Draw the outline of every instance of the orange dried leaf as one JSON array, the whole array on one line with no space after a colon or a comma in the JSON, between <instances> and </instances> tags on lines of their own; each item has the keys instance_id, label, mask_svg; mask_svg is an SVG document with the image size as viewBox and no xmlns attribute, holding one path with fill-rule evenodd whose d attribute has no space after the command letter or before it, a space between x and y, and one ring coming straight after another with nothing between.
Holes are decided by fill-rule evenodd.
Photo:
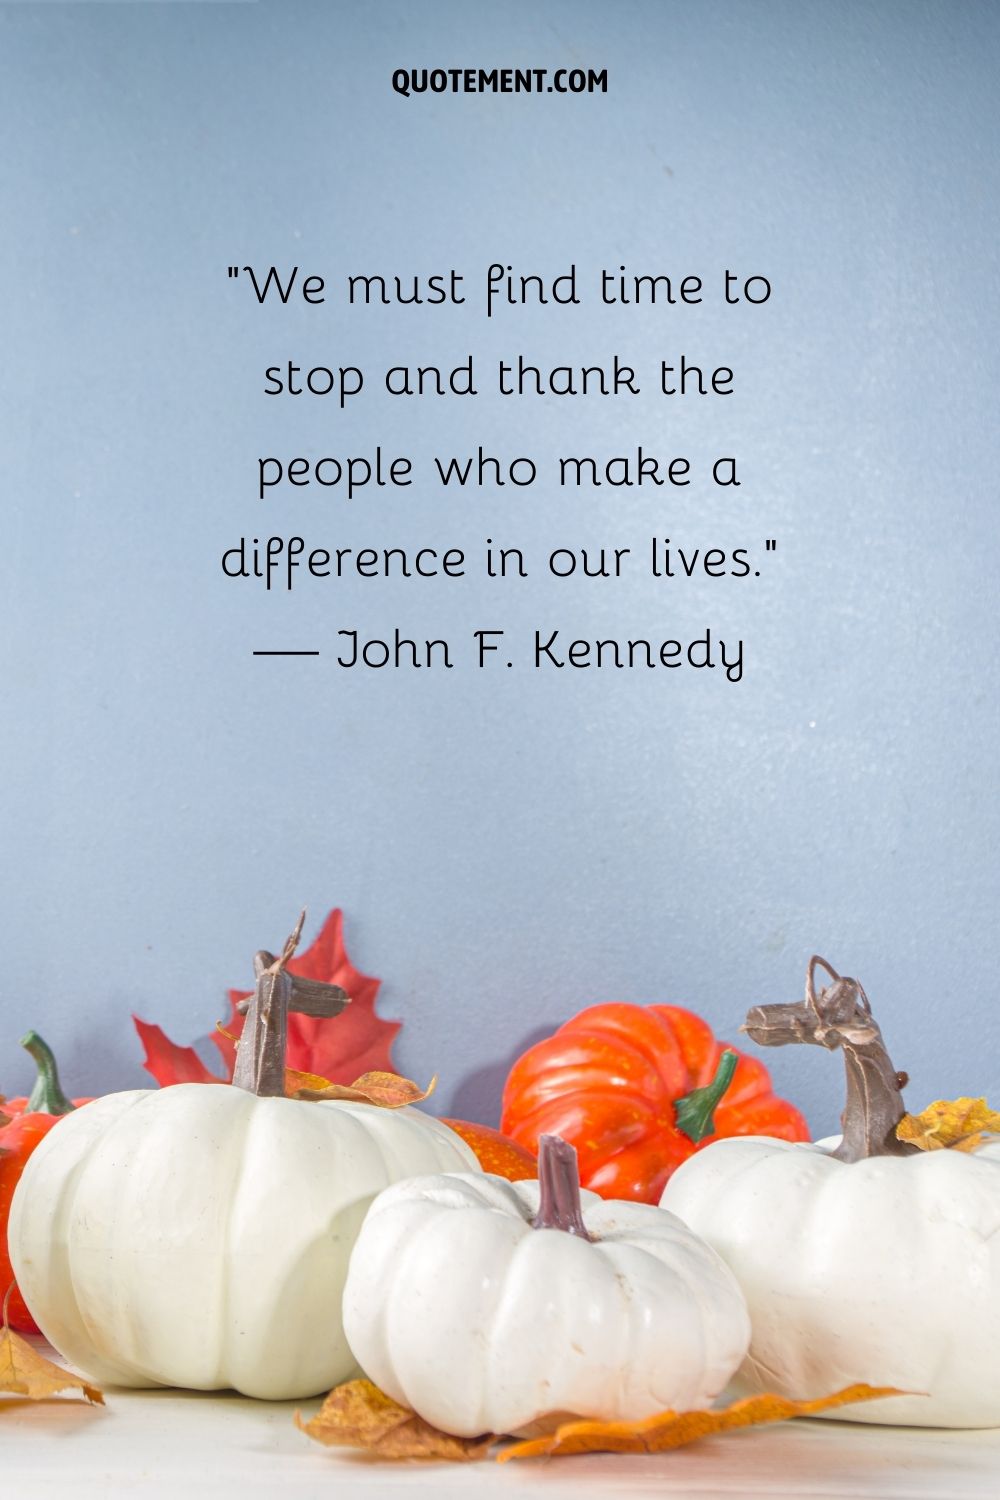
<instances>
[{"instance_id":1,"label":"orange dried leaf","mask_svg":"<svg viewBox=\"0 0 1000 1500\"><path fill-rule=\"evenodd\" d=\"M330 1080L313 1073L286 1068L284 1078L286 1097L293 1098L300 1097L305 1090L325 1090L332 1087ZM220 1022L216 1022L216 1031L233 1044L234 1049L238 1047L240 1038L225 1028Z\"/></svg>"},{"instance_id":2,"label":"orange dried leaf","mask_svg":"<svg viewBox=\"0 0 1000 1500\"><path fill-rule=\"evenodd\" d=\"M0 1331L0 1392L27 1397L34 1400L46 1399L66 1390L81 1392L90 1403L104 1404L104 1397L100 1389L50 1361L37 1352L28 1342L4 1326Z\"/></svg>"},{"instance_id":3,"label":"orange dried leaf","mask_svg":"<svg viewBox=\"0 0 1000 1500\"><path fill-rule=\"evenodd\" d=\"M952 1101L937 1100L917 1115L905 1115L897 1127L897 1137L916 1146L923 1151L950 1148L973 1152L985 1143L989 1135L1000 1132L1000 1115L990 1109L984 1098L963 1097Z\"/></svg>"},{"instance_id":4,"label":"orange dried leaf","mask_svg":"<svg viewBox=\"0 0 1000 1500\"><path fill-rule=\"evenodd\" d=\"M296 1413L296 1425L309 1436L325 1445L360 1448L384 1458L410 1459L414 1458L465 1461L483 1457L494 1439L491 1434L472 1439L455 1437L439 1431L393 1400L367 1379L357 1379L336 1387L327 1397L319 1412L307 1423Z\"/></svg>"},{"instance_id":5,"label":"orange dried leaf","mask_svg":"<svg viewBox=\"0 0 1000 1500\"><path fill-rule=\"evenodd\" d=\"M389 1072L372 1071L364 1074L351 1085L328 1084L324 1079L315 1080L324 1087L300 1086L295 1092L295 1097L310 1100L332 1099L368 1103L382 1108L395 1109L421 1102L432 1094L437 1084L437 1076L433 1078L425 1091L412 1081Z\"/></svg>"},{"instance_id":6,"label":"orange dried leaf","mask_svg":"<svg viewBox=\"0 0 1000 1500\"><path fill-rule=\"evenodd\" d=\"M672 1450L719 1432L817 1414L841 1406L904 1394L895 1388L854 1384L830 1396L800 1402L768 1393L738 1401L724 1410L703 1410L678 1413L667 1411L638 1422L575 1421L563 1424L547 1436L512 1443L497 1454L498 1461L599 1452L650 1454ZM329 1394L319 1412L307 1423L296 1413L296 1425L309 1436L326 1445L359 1448L385 1459L425 1458L464 1461L483 1458L498 1438L490 1433L473 1438L458 1438L436 1429L364 1378L338 1386Z\"/></svg>"},{"instance_id":7,"label":"orange dried leaf","mask_svg":"<svg viewBox=\"0 0 1000 1500\"><path fill-rule=\"evenodd\" d=\"M856 1383L830 1396L808 1401L796 1401L770 1393L743 1399L722 1410L700 1410L681 1413L665 1412L638 1422L575 1421L563 1424L553 1434L515 1443L497 1454L498 1461L545 1456L564 1456L593 1452L651 1454L671 1450L726 1430L776 1422L800 1416L809 1416L844 1405L902 1394L894 1388L876 1388Z\"/></svg>"},{"instance_id":8,"label":"orange dried leaf","mask_svg":"<svg viewBox=\"0 0 1000 1500\"><path fill-rule=\"evenodd\" d=\"M304 1090L317 1091L324 1091L333 1087L329 1080L318 1075L286 1068L285 1073L285 1096L292 1098L299 1097Z\"/></svg>"}]
</instances>

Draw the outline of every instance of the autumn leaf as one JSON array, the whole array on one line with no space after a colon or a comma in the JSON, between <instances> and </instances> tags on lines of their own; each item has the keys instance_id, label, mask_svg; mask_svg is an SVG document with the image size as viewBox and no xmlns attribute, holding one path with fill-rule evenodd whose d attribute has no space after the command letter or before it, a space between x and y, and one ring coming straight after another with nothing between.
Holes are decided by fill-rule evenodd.
<instances>
[{"instance_id":1,"label":"autumn leaf","mask_svg":"<svg viewBox=\"0 0 1000 1500\"><path fill-rule=\"evenodd\" d=\"M498 1461L549 1456L555 1457L594 1452L652 1454L678 1448L723 1431L814 1415L840 1406L904 1394L893 1388L877 1388L857 1383L829 1396L809 1401L795 1401L769 1392L741 1400L722 1410L699 1410L682 1413L665 1412L638 1422L573 1421L560 1425L554 1433L510 1445L497 1455Z\"/></svg>"},{"instance_id":2,"label":"autumn leaf","mask_svg":"<svg viewBox=\"0 0 1000 1500\"><path fill-rule=\"evenodd\" d=\"M158 1025L145 1022L133 1015L133 1021L145 1051L143 1066L161 1086L183 1083L220 1083L225 1081L212 1073L201 1060L193 1047L182 1047L172 1042Z\"/></svg>"},{"instance_id":3,"label":"autumn leaf","mask_svg":"<svg viewBox=\"0 0 1000 1500\"><path fill-rule=\"evenodd\" d=\"M315 1074L286 1068L284 1076L285 1086L285 1096L291 1098L299 1097L301 1091L306 1090L320 1091L333 1087L328 1080Z\"/></svg>"},{"instance_id":4,"label":"autumn leaf","mask_svg":"<svg viewBox=\"0 0 1000 1500\"><path fill-rule=\"evenodd\" d=\"M1000 1141L1000 1133L983 1131L975 1133L953 1143L950 1149L964 1153L974 1153L983 1147Z\"/></svg>"},{"instance_id":5,"label":"autumn leaf","mask_svg":"<svg viewBox=\"0 0 1000 1500\"><path fill-rule=\"evenodd\" d=\"M682 1413L667 1411L637 1422L572 1421L561 1425L551 1435L510 1443L495 1456L500 1460L605 1452L649 1454L681 1447L718 1432L816 1414L844 1405L904 1394L896 1389L854 1384L830 1396L808 1401L795 1401L769 1393L741 1400L722 1410L701 1410ZM326 1445L359 1448L386 1459L431 1458L464 1461L484 1457L491 1446L500 1440L495 1434L463 1439L441 1432L386 1395L370 1381L361 1378L334 1388L318 1414L307 1424L296 1414L299 1429Z\"/></svg>"},{"instance_id":6,"label":"autumn leaf","mask_svg":"<svg viewBox=\"0 0 1000 1500\"><path fill-rule=\"evenodd\" d=\"M311 1081L298 1084L293 1097L309 1100L343 1100L366 1103L383 1108L396 1109L421 1102L432 1094L437 1084L436 1075L424 1091L412 1081L390 1072L371 1071L364 1074L351 1085L332 1084L312 1075L291 1073L292 1079ZM289 1076L286 1071L286 1093Z\"/></svg>"},{"instance_id":7,"label":"autumn leaf","mask_svg":"<svg viewBox=\"0 0 1000 1500\"><path fill-rule=\"evenodd\" d=\"M27 1341L5 1327L0 1330L0 1392L40 1400L51 1397L65 1390L79 1391L93 1404L104 1404L104 1397L99 1389L42 1356Z\"/></svg>"},{"instance_id":8,"label":"autumn leaf","mask_svg":"<svg viewBox=\"0 0 1000 1500\"><path fill-rule=\"evenodd\" d=\"M287 1065L291 1071L312 1074L330 1083L348 1085L368 1071L392 1071L391 1045L402 1023L381 1020L374 1011L381 980L361 973L349 960L342 938L343 914L338 908L330 913L311 947L289 961L287 968L294 974L342 986L351 998L351 1004L337 1017L318 1018L292 1013L288 1017ZM202 1062L193 1047L181 1047L171 1041L158 1026L133 1018L146 1052L144 1066L161 1086L183 1082L219 1082L231 1079L235 1062L235 1045L245 1022L236 1007L251 992L230 990L230 1015L210 1039L220 1052L225 1070L225 1080L216 1076Z\"/></svg>"},{"instance_id":9,"label":"autumn leaf","mask_svg":"<svg viewBox=\"0 0 1000 1500\"><path fill-rule=\"evenodd\" d=\"M296 1425L311 1438L326 1445L359 1448L388 1459L439 1459L465 1461L483 1457L494 1440L492 1434L470 1439L448 1435L431 1426L386 1395L369 1380L357 1379L337 1387L327 1396L320 1411L307 1423L296 1413Z\"/></svg>"},{"instance_id":10,"label":"autumn leaf","mask_svg":"<svg viewBox=\"0 0 1000 1500\"><path fill-rule=\"evenodd\" d=\"M917 1115L904 1115L897 1127L897 1137L916 1146L921 1150L930 1151L948 1148L968 1152L973 1151L986 1144L990 1137L1000 1132L1000 1115L990 1109L984 1098L963 1097L952 1101L937 1100Z\"/></svg>"}]
</instances>

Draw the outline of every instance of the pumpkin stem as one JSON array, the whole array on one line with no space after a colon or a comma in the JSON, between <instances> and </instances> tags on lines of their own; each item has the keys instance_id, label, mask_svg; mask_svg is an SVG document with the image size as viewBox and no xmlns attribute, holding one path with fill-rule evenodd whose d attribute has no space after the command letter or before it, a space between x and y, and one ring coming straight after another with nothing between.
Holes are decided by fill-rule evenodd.
<instances>
[{"instance_id":1,"label":"pumpkin stem","mask_svg":"<svg viewBox=\"0 0 1000 1500\"><path fill-rule=\"evenodd\" d=\"M556 1135L543 1135L539 1138L538 1161L538 1175L540 1194L538 1211L531 1222L534 1229L557 1229L587 1240L592 1239L583 1221L577 1155L573 1146Z\"/></svg>"},{"instance_id":2,"label":"pumpkin stem","mask_svg":"<svg viewBox=\"0 0 1000 1500\"><path fill-rule=\"evenodd\" d=\"M825 959L813 955L807 970L805 1000L799 1003L758 1006L749 1011L743 1028L754 1041L763 1046L803 1043L821 1045L830 1050L840 1048L844 1053L847 1090L845 1108L841 1118L843 1139L834 1155L844 1162L852 1162L880 1155L909 1155L918 1148L897 1138L896 1129L906 1110L901 1095L907 1076L894 1069L863 987L855 979L840 976ZM815 980L816 967L824 969L833 982L817 991Z\"/></svg>"},{"instance_id":3,"label":"pumpkin stem","mask_svg":"<svg viewBox=\"0 0 1000 1500\"><path fill-rule=\"evenodd\" d=\"M715 1132L714 1113L731 1083L739 1060L736 1050L728 1049L721 1053L713 1079L709 1084L693 1090L675 1102L675 1122L678 1129L691 1141L696 1144Z\"/></svg>"},{"instance_id":4,"label":"pumpkin stem","mask_svg":"<svg viewBox=\"0 0 1000 1500\"><path fill-rule=\"evenodd\" d=\"M35 1061L37 1069L37 1077L25 1108L25 1113L41 1113L56 1116L63 1116L73 1111L75 1106L65 1094L60 1083L55 1056L48 1045L37 1032L31 1030L20 1040L20 1045L26 1049Z\"/></svg>"},{"instance_id":5,"label":"pumpkin stem","mask_svg":"<svg viewBox=\"0 0 1000 1500\"><path fill-rule=\"evenodd\" d=\"M337 1015L349 1002L346 993L338 986L291 975L286 968L300 941L306 914L304 909L278 957L262 949L254 958L256 980L254 993L248 1005L243 1029L237 1048L233 1084L259 1096L284 1097L288 1014L292 1010L321 1018Z\"/></svg>"}]
</instances>

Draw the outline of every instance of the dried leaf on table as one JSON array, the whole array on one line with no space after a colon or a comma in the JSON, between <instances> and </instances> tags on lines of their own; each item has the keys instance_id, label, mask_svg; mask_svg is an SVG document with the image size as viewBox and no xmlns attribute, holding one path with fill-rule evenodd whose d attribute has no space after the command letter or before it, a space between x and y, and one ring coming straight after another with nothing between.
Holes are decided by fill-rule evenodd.
<instances>
[{"instance_id":1,"label":"dried leaf on table","mask_svg":"<svg viewBox=\"0 0 1000 1500\"><path fill-rule=\"evenodd\" d=\"M499 1461L546 1456L565 1456L593 1452L650 1454L672 1450L719 1432L817 1414L840 1406L902 1394L894 1388L877 1388L857 1383L832 1395L808 1401L795 1401L769 1392L741 1400L722 1410L700 1410L678 1413L668 1411L637 1422L574 1421L562 1424L554 1433L512 1444L497 1455Z\"/></svg>"},{"instance_id":2,"label":"dried leaf on table","mask_svg":"<svg viewBox=\"0 0 1000 1500\"><path fill-rule=\"evenodd\" d=\"M295 1013L289 1015L287 1057L289 1069L313 1074L325 1081L349 1085L366 1071L392 1069L391 1045L402 1023L382 1020L374 1009L381 981L356 969L348 957L343 940L343 913L338 909L330 913L311 947L288 962L288 972L343 987L352 1003L337 1017L319 1018ZM237 1007L251 992L230 990L230 1014L224 1026L220 1026L210 1038L222 1056L226 1079L221 1079L204 1065L193 1047L181 1047L171 1041L158 1026L133 1018L146 1052L144 1066L161 1086L184 1082L216 1083L232 1078L235 1061L235 1046L245 1022Z\"/></svg>"},{"instance_id":3,"label":"dried leaf on table","mask_svg":"<svg viewBox=\"0 0 1000 1500\"><path fill-rule=\"evenodd\" d=\"M542 1437L512 1442L495 1455L499 1461L539 1457L556 1457L595 1452L650 1454L672 1450L720 1432L817 1414L841 1406L904 1394L895 1388L854 1384L826 1397L800 1402L769 1393L741 1400L722 1410L667 1411L637 1422L571 1421ZM325 1445L358 1448L387 1459L428 1458L462 1461L483 1458L499 1437L489 1434L463 1439L438 1430L363 1378L336 1387L327 1397L320 1411L307 1423L296 1414L298 1428Z\"/></svg>"},{"instance_id":4,"label":"dried leaf on table","mask_svg":"<svg viewBox=\"0 0 1000 1500\"><path fill-rule=\"evenodd\" d=\"M35 1400L46 1399L66 1390L77 1391L93 1404L104 1404L104 1397L100 1389L52 1362L37 1352L30 1343L5 1327L0 1330L0 1393L23 1396Z\"/></svg>"},{"instance_id":5,"label":"dried leaf on table","mask_svg":"<svg viewBox=\"0 0 1000 1500\"><path fill-rule=\"evenodd\" d=\"M327 1397L320 1411L307 1423L296 1413L296 1423L304 1433L325 1445L359 1448L385 1458L396 1459L414 1458L465 1461L483 1457L494 1439L491 1435L470 1439L455 1437L439 1431L393 1400L367 1379L358 1379L336 1387Z\"/></svg>"},{"instance_id":6,"label":"dried leaf on table","mask_svg":"<svg viewBox=\"0 0 1000 1500\"><path fill-rule=\"evenodd\" d=\"M1000 1115L990 1109L984 1098L962 1097L953 1101L937 1100L917 1115L904 1115L897 1127L897 1137L927 1151L949 1148L967 1152L976 1150L988 1141L991 1136L1000 1132Z\"/></svg>"},{"instance_id":7,"label":"dried leaf on table","mask_svg":"<svg viewBox=\"0 0 1000 1500\"><path fill-rule=\"evenodd\" d=\"M332 1084L321 1078L317 1079L287 1070L286 1075L286 1091L296 1097L308 1100L344 1100L371 1104L382 1108L395 1109L421 1102L432 1094L437 1084L436 1075L424 1091L412 1081L390 1072L375 1071L367 1072L350 1085ZM297 1084L293 1091L287 1084L289 1077L293 1080L306 1078L313 1081Z\"/></svg>"}]
</instances>

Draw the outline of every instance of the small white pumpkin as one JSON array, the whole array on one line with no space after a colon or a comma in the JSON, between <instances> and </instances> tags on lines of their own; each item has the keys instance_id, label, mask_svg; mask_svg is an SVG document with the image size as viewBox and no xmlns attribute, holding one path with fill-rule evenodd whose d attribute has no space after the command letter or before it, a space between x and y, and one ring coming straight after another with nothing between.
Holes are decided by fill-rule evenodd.
<instances>
[{"instance_id":1,"label":"small white pumpkin","mask_svg":"<svg viewBox=\"0 0 1000 1500\"><path fill-rule=\"evenodd\" d=\"M568 1416L612 1420L641 1419L666 1409L684 1410L707 1405L727 1382L748 1348L749 1322L739 1287L720 1259L673 1216L649 1205L606 1200L579 1188L575 1151L556 1137L540 1138L539 1182L461 1175L415 1179L386 1190L373 1203L353 1251L344 1297L344 1327L360 1367L382 1390L440 1429L461 1436L539 1431Z\"/></svg>"},{"instance_id":2,"label":"small white pumpkin","mask_svg":"<svg viewBox=\"0 0 1000 1500\"><path fill-rule=\"evenodd\" d=\"M292 941L279 961L258 954L258 982L238 1054L235 1086L191 1084L108 1095L65 1117L32 1154L16 1191L9 1221L9 1248L20 1290L44 1334L66 1358L102 1382L127 1386L172 1385L204 1390L231 1388L265 1399L304 1398L327 1390L355 1371L341 1323L341 1296L352 1246L371 1199L388 1184L421 1172L477 1169L476 1157L452 1130L414 1108L391 1110L343 1101L301 1101L283 1098L286 1008L331 1014L347 1003L343 992L292 976L283 969Z\"/></svg>"},{"instance_id":3,"label":"small white pumpkin","mask_svg":"<svg viewBox=\"0 0 1000 1500\"><path fill-rule=\"evenodd\" d=\"M718 1140L688 1160L671 1178L660 1202L713 1245L737 1276L748 1302L753 1330L751 1348L734 1385L741 1395L770 1389L791 1397L812 1398L860 1381L922 1394L840 1409L829 1416L872 1423L956 1427L1000 1426L1000 1149L990 1145L972 1155L951 1150L916 1152L896 1139L904 1077L893 1070L861 986L812 959L804 1005L757 1007L748 1014L746 1031L765 1046L801 1040L843 1049L849 1080L843 1139L809 1145L759 1138ZM835 983L816 994L812 974L817 963L828 969Z\"/></svg>"}]
</instances>

